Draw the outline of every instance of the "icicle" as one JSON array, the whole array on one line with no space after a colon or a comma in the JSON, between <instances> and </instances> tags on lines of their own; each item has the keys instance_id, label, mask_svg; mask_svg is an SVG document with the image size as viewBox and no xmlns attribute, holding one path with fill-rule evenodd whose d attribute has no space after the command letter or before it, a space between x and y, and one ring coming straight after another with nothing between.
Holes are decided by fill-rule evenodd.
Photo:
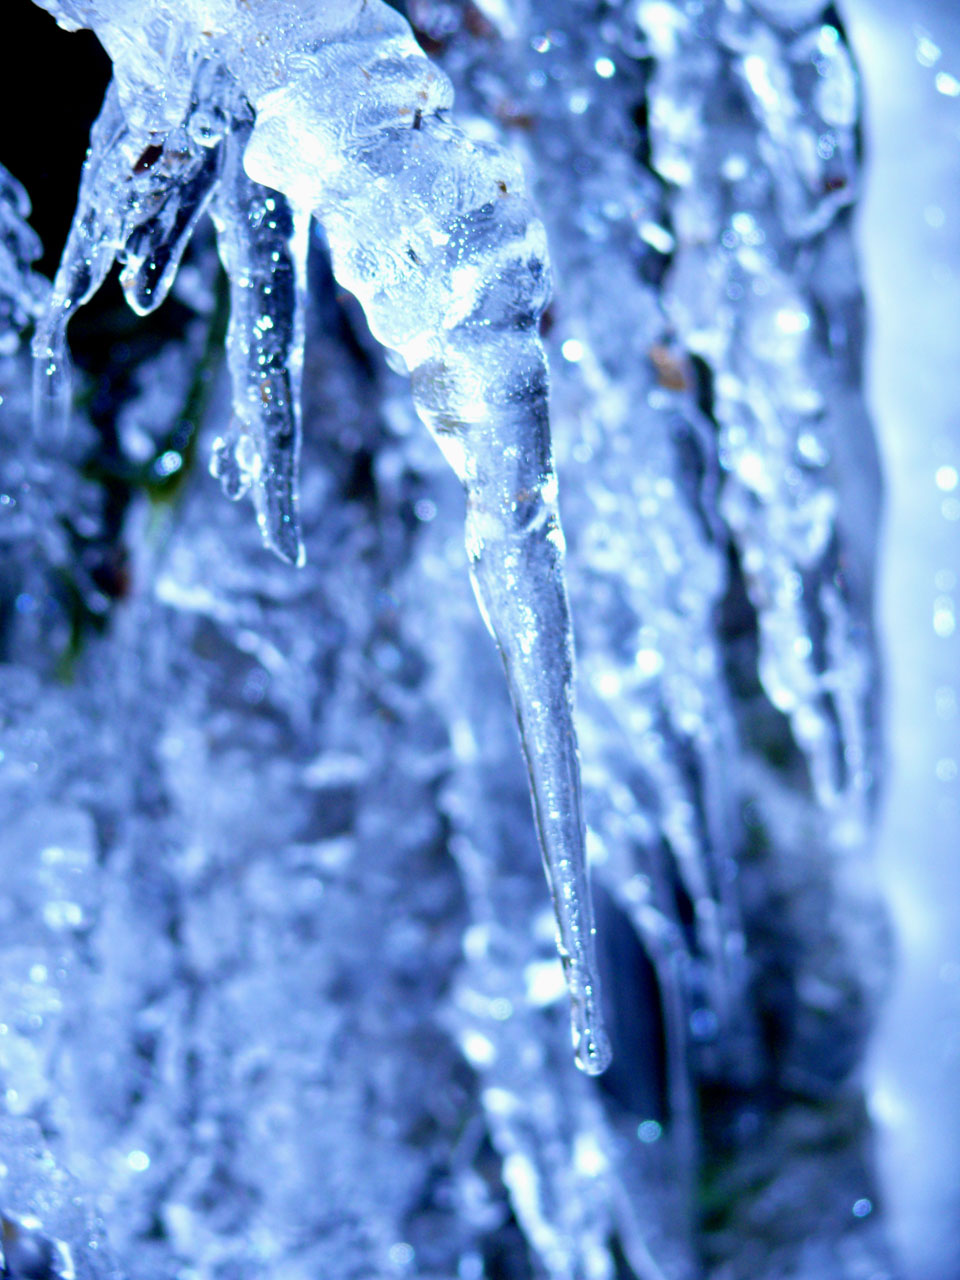
<instances>
[{"instance_id":1,"label":"icicle","mask_svg":"<svg viewBox=\"0 0 960 1280\"><path fill-rule=\"evenodd\" d=\"M706 7L703 20L715 28L709 54L695 61L702 32L677 13L667 41L658 25L663 6L644 6L639 14L658 59L649 90L652 161L665 180L678 244L663 293L667 309L681 338L712 370L713 415L720 430L720 458L726 473L719 509L738 552L747 592L757 615L759 638L758 676L772 704L789 717L795 741L806 758L813 787L821 802L861 820L871 789L871 651L855 592L845 572L842 522L830 473L834 408L822 396L825 341L819 334L815 239L831 226L856 192L857 84L851 60L828 8L802 0L769 0L769 23L753 10L718 0ZM733 139L727 123L713 124L710 104L719 95L737 95L755 122L753 131ZM777 29L811 19L816 9L821 21L800 35Z\"/></svg>"},{"instance_id":2,"label":"icicle","mask_svg":"<svg viewBox=\"0 0 960 1280\"><path fill-rule=\"evenodd\" d=\"M34 419L38 433L57 439L65 434L69 418L72 376L66 341L67 326L75 311L93 296L105 279L114 260L121 237L121 210L119 199L129 168L119 148L127 132L114 83L110 85L100 114L91 131L90 150L82 174L77 207L46 309L33 338L34 372Z\"/></svg>"},{"instance_id":3,"label":"icicle","mask_svg":"<svg viewBox=\"0 0 960 1280\"><path fill-rule=\"evenodd\" d=\"M195 74L190 107L183 125L166 136L160 149L149 147L138 159L133 174L149 173L149 185L143 190L142 179L135 179L138 206L136 226L126 236L123 249L124 266L120 278L128 304L138 314L149 314L164 301L173 283L186 246L214 190L222 164L221 144L229 128L231 112L237 108L237 91L232 78L217 60L200 60Z\"/></svg>"},{"instance_id":4,"label":"icicle","mask_svg":"<svg viewBox=\"0 0 960 1280\"><path fill-rule=\"evenodd\" d=\"M57 439L67 428L71 396L71 371L66 342L67 326L74 313L98 291L117 257L124 262L120 280L130 307L139 314L151 313L166 298L193 230L212 193L220 168L220 139L226 124L226 109L237 93L218 64L201 61L197 67L190 111L183 126L164 137L130 132L123 114L116 83L111 84L100 115L92 128L89 154L83 170L77 208L46 310L34 337L34 398L37 429Z\"/></svg>"},{"instance_id":5,"label":"icicle","mask_svg":"<svg viewBox=\"0 0 960 1280\"><path fill-rule=\"evenodd\" d=\"M572 702L573 654L548 420L546 363L535 328L549 292L545 238L524 197L520 167L497 148L476 146L439 114L452 104L449 84L420 52L405 21L380 3L364 9L351 40L325 46L280 91L263 96L246 158L248 174L312 206L328 234L336 278L360 299L375 337L402 355L411 371L415 406L466 489L468 550L477 600L503 657L529 772L537 825L557 920L559 949L569 985L577 1062L590 1074L606 1067L610 1054L601 1020Z\"/></svg>"},{"instance_id":6,"label":"icicle","mask_svg":"<svg viewBox=\"0 0 960 1280\"><path fill-rule=\"evenodd\" d=\"M563 544L555 502L556 491L547 427L545 371L534 336L518 336L516 404L486 404L484 423L473 417L453 427L449 415L467 406L446 402L438 412L421 393L418 408L451 458L467 493L467 542L475 591L483 616L500 649L518 719L531 783L537 824L558 925L558 945L571 994L575 1051L580 1066L592 1074L604 1070L610 1058L600 1019L599 994L584 851L584 827L572 709L573 656L570 623L562 573ZM454 451L447 433L453 430L460 436Z\"/></svg>"},{"instance_id":7,"label":"icicle","mask_svg":"<svg viewBox=\"0 0 960 1280\"><path fill-rule=\"evenodd\" d=\"M299 380L303 346L303 296L308 226L302 226L296 236L291 208L279 193L253 183L243 171L242 156L251 131L250 121L234 129L227 143L223 175L214 208L220 254L231 285L231 315L227 343L233 386L234 420L226 436L215 441L211 470L219 477L227 497L237 499L252 485L259 521L266 544L290 564L304 563L297 508L297 476L300 442Z\"/></svg>"}]
</instances>

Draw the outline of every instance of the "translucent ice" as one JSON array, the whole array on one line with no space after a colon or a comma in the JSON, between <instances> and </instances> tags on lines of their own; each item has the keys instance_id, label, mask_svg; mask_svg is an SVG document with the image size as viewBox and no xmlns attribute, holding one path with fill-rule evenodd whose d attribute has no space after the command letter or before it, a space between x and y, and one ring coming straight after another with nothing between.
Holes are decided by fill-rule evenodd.
<instances>
[{"instance_id":1,"label":"translucent ice","mask_svg":"<svg viewBox=\"0 0 960 1280\"><path fill-rule=\"evenodd\" d=\"M300 424L299 384L303 343L303 289L305 284L307 227L300 228L298 249L293 248L294 222L289 204L278 192L252 183L242 168L242 153L250 134L250 125L238 122L225 143L224 167L213 211L221 257L231 285L230 322L227 341L233 389L235 418L225 438L217 439L212 466L229 497L237 498L252 485L266 544L292 564L302 563L297 500Z\"/></svg>"},{"instance_id":2,"label":"translucent ice","mask_svg":"<svg viewBox=\"0 0 960 1280\"><path fill-rule=\"evenodd\" d=\"M117 1280L121 1276L105 1244L101 1225L82 1200L74 1182L55 1162L44 1146L38 1126L31 1122L0 1117L0 1267L4 1276L12 1280Z\"/></svg>"}]
</instances>

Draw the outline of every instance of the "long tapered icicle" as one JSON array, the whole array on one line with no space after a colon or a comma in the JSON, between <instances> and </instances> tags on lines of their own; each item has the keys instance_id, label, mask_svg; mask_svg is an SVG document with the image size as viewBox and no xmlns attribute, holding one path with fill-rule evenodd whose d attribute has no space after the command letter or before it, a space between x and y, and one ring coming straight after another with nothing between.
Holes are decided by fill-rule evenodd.
<instances>
[{"instance_id":1,"label":"long tapered icicle","mask_svg":"<svg viewBox=\"0 0 960 1280\"><path fill-rule=\"evenodd\" d=\"M554 496L555 487L547 433L545 385L532 394L521 421L508 424L514 439L522 435L524 444L504 447L502 431L511 415L491 413L490 431L466 453L467 541L472 561L472 576L480 607L501 651L519 724L530 778L537 824L558 925L558 946L570 991L574 1046L579 1065L592 1075L603 1071L611 1058L602 1023L585 855L579 769L572 711L573 656L570 620L562 574L563 543ZM484 508L491 494L508 486L514 499L491 522ZM474 479L471 470L478 462L481 478Z\"/></svg>"},{"instance_id":2,"label":"long tapered icicle","mask_svg":"<svg viewBox=\"0 0 960 1280\"><path fill-rule=\"evenodd\" d=\"M585 855L579 769L572 708L573 652L570 619L563 578L563 541L556 504L556 486L548 427L546 366L539 342L531 328L507 328L495 337L478 320L455 331L436 358L413 375L417 408L464 484L467 497L466 538L473 584L484 619L501 652L518 721L530 780L536 821L558 927L558 947L570 991L574 1048L579 1065L592 1075L603 1071L611 1058L602 1023ZM500 367L491 370L480 397L475 370L485 366L477 345ZM466 385L457 386L457 373L466 375ZM536 257L526 264L536 270Z\"/></svg>"},{"instance_id":3,"label":"long tapered icicle","mask_svg":"<svg viewBox=\"0 0 960 1280\"><path fill-rule=\"evenodd\" d=\"M466 535L476 596L503 658L521 734L543 856L557 920L558 946L571 993L573 1039L578 1064L592 1074L604 1070L610 1053L602 1023L588 880L572 700L573 654L547 408L547 372L535 325L550 293L544 230L529 209L518 164L498 149L474 144L441 115L451 104L450 86L419 50L405 21L383 5L369 5L349 42L322 49L291 84L262 101L246 158L248 173L310 204L326 229L337 279L360 299L375 336L402 355L411 371L415 406L465 487L467 502ZM350 125L332 133L328 121L339 118Z\"/></svg>"}]
</instances>

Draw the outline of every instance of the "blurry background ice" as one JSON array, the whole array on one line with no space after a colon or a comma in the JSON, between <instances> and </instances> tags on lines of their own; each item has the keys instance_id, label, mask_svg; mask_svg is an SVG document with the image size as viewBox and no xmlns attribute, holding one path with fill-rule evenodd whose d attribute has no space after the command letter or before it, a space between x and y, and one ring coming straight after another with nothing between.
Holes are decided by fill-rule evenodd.
<instances>
[{"instance_id":1,"label":"blurry background ice","mask_svg":"<svg viewBox=\"0 0 960 1280\"><path fill-rule=\"evenodd\" d=\"M873 1062L872 1109L880 1129L888 1214L911 1280L953 1280L960 1272L960 798L960 723L957 706L960 660L956 607L960 553L960 10L954 0L846 0L845 14L865 84L867 175L860 215L863 274L872 320L867 385L886 473L886 515L881 554L879 617L886 660L889 773L878 854L899 937L897 981L877 1038Z\"/></svg>"}]
</instances>

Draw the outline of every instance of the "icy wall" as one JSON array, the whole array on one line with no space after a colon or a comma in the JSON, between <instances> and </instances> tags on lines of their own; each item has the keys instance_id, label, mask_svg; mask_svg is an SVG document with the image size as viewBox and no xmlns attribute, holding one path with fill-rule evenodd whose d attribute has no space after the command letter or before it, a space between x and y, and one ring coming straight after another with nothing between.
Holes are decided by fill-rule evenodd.
<instances>
[{"instance_id":1,"label":"icy wall","mask_svg":"<svg viewBox=\"0 0 960 1280\"><path fill-rule=\"evenodd\" d=\"M36 275L26 197L11 178L2 187L2 620L0 1070L7 1123L0 1133L0 1239L9 1276L556 1278L892 1278L861 1082L863 1055L890 973L888 934L869 861L879 781L878 672L871 613L880 480L861 389L863 318L849 222L860 182L860 85L839 15L818 3L409 0L402 15L378 4L302 6L49 1L64 25L92 25L114 60L115 78L96 123L68 244L50 294ZM107 294L82 313L116 259L135 324ZM576 639L578 759L572 724L568 596ZM597 927L595 956L584 877L581 791ZM16 335L34 322L35 373ZM73 314L78 373L70 378L66 326Z\"/></svg>"}]
</instances>

